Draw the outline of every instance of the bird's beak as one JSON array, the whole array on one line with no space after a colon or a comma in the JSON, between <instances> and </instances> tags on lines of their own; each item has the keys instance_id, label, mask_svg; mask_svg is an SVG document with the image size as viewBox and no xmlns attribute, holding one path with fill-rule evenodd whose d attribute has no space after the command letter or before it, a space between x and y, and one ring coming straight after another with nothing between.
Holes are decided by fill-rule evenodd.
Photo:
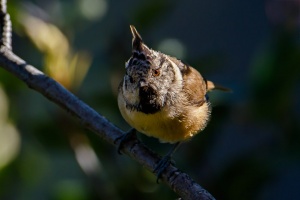
<instances>
[{"instance_id":1,"label":"bird's beak","mask_svg":"<svg viewBox=\"0 0 300 200\"><path fill-rule=\"evenodd\" d=\"M143 79L139 81L139 86L142 87L148 86L148 82L145 80Z\"/></svg>"}]
</instances>

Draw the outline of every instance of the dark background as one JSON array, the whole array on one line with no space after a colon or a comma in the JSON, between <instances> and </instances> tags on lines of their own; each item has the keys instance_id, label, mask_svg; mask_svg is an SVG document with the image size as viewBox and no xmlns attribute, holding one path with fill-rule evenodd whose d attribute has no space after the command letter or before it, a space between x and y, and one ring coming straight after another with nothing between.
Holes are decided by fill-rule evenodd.
<instances>
[{"instance_id":1,"label":"dark background","mask_svg":"<svg viewBox=\"0 0 300 200\"><path fill-rule=\"evenodd\" d=\"M31 0L9 0L8 8L13 24L13 48L15 53L59 82L113 123L124 130L130 128L122 118L118 110L116 96L118 84L124 72L124 63L131 55L131 38L129 24L135 25L149 47L177 57L195 67L208 79L232 89L232 93L213 92L209 95L213 105L212 118L207 128L188 143L182 146L175 155L176 166L188 174L218 199L229 200L263 200L300 199L300 73L300 0L243 1L235 0L224 1L161 0L128 0L118 1L96 0ZM0 69L0 199L40 199L63 200L110 199L177 199L176 195L163 184L156 184L154 175L124 155L118 155L116 149L85 129L75 120L55 105L36 92L31 90L22 82L7 72ZM140 135L138 136L152 149L162 155L171 147L166 144L161 144L155 139Z\"/></svg>"}]
</instances>

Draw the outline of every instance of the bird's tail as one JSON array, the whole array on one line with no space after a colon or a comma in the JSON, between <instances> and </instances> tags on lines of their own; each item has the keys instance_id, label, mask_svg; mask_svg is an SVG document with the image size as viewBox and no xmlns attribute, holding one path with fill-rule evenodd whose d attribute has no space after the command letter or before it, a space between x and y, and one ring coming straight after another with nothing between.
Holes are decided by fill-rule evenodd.
<instances>
[{"instance_id":1,"label":"bird's tail","mask_svg":"<svg viewBox=\"0 0 300 200\"><path fill-rule=\"evenodd\" d=\"M232 92L232 90L228 88L222 86L214 83L212 81L208 81L207 79L206 83L207 87L207 91L218 90L226 92Z\"/></svg>"}]
</instances>

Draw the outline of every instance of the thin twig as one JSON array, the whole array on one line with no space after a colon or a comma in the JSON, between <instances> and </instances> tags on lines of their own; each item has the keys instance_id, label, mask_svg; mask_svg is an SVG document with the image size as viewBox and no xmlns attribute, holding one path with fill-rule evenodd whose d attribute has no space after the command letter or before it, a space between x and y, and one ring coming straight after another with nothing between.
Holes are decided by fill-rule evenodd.
<instances>
[{"instance_id":1,"label":"thin twig","mask_svg":"<svg viewBox=\"0 0 300 200\"><path fill-rule=\"evenodd\" d=\"M46 75L20 58L11 51L11 39L11 28L9 16L6 12L6 0L1 0L0 7L1 11L1 22L6 22L1 24L1 31L0 35L2 35L0 53L0 66L27 84L30 88L35 90L77 118L85 128L87 128L108 142L116 146L114 142L124 132L122 131L74 95L57 82ZM162 181L166 184L182 198L187 199L213 200L215 198L194 181L186 174L180 171L171 164L162 175ZM158 155L150 150L134 136L124 144L122 152L138 162L149 171L153 171L160 158Z\"/></svg>"}]
</instances>

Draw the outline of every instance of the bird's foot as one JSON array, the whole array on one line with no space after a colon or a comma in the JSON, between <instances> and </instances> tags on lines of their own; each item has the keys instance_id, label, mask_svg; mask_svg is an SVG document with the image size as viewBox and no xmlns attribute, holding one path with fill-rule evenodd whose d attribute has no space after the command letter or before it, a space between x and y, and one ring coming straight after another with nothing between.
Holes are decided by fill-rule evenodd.
<instances>
[{"instance_id":1,"label":"bird's foot","mask_svg":"<svg viewBox=\"0 0 300 200\"><path fill-rule=\"evenodd\" d=\"M170 150L159 162L155 168L153 172L157 174L157 178L156 182L159 183L159 179L160 179L162 174L167 167L171 164L174 164L174 160L173 162L172 157L173 154L179 146L180 146L181 142L178 142L174 144Z\"/></svg>"},{"instance_id":2,"label":"bird's foot","mask_svg":"<svg viewBox=\"0 0 300 200\"><path fill-rule=\"evenodd\" d=\"M165 170L170 164L174 164L174 162L171 157L170 155L167 155L163 157L158 163L153 172L156 173L157 178L156 181L158 184L159 182L160 177L161 179L162 174Z\"/></svg>"},{"instance_id":3,"label":"bird's foot","mask_svg":"<svg viewBox=\"0 0 300 200\"><path fill-rule=\"evenodd\" d=\"M114 142L116 144L118 144L117 148L117 152L120 154L122 154L121 151L122 148L124 143L125 142L130 138L133 136L136 136L136 129L133 128L124 134L116 138Z\"/></svg>"}]
</instances>

